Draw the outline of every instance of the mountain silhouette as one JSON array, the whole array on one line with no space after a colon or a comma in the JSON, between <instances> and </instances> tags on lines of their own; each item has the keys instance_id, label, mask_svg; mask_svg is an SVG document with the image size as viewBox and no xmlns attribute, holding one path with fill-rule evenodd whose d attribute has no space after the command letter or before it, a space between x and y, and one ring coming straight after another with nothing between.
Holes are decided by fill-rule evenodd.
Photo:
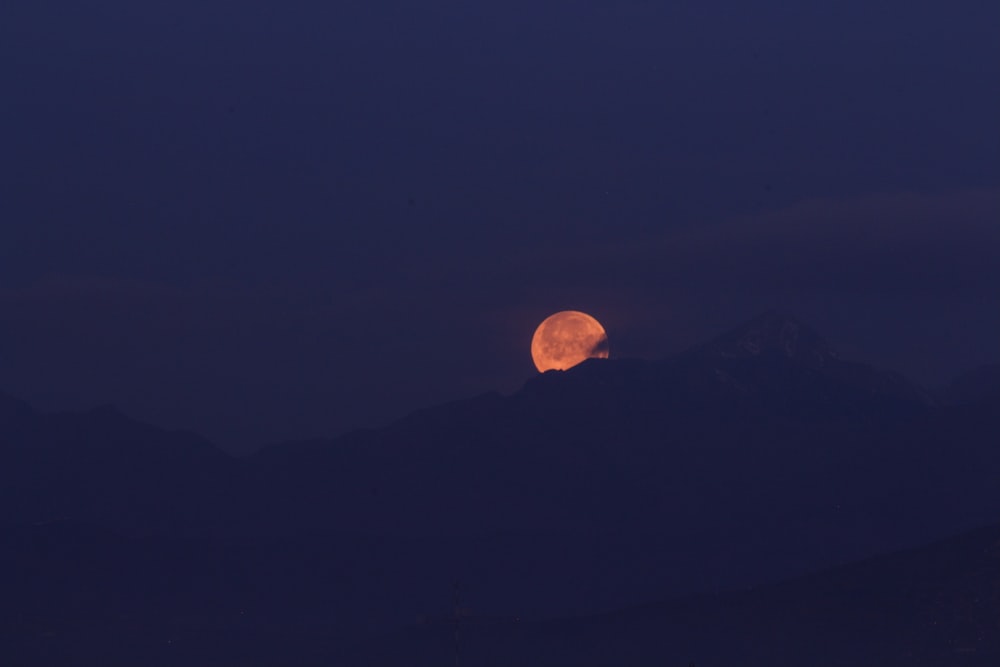
<instances>
[{"instance_id":1,"label":"mountain silhouette","mask_svg":"<svg viewBox=\"0 0 1000 667\"><path fill-rule=\"evenodd\" d=\"M796 391L817 383L840 384L843 397L853 393L859 398L866 398L884 402L912 403L930 406L936 402L926 390L897 373L876 369L866 364L843 360L834 348L815 331L791 318L772 311L764 314L690 352L687 356L689 362L707 364L723 380L729 379L733 390L741 387L747 391L759 390L761 382L774 381L773 389L780 391ZM754 373L778 372L781 368L785 374L776 377L757 375L741 385L739 371ZM789 372L802 375L801 381L789 383Z\"/></svg>"},{"instance_id":2,"label":"mountain silhouette","mask_svg":"<svg viewBox=\"0 0 1000 667\"><path fill-rule=\"evenodd\" d=\"M926 665L985 666L1000 661L1000 635L995 627L1000 611L1000 527L990 527L915 549L890 554L767 586L717 594L683 597L603 614L539 622L469 617L461 619L461 651L469 665L578 665L582 667L621 664L652 667L662 665L850 665L858 667ZM441 622L415 625L354 647L340 657L344 664L437 665L454 651L450 626Z\"/></svg>"},{"instance_id":3,"label":"mountain silhouette","mask_svg":"<svg viewBox=\"0 0 1000 667\"><path fill-rule=\"evenodd\" d=\"M979 367L961 374L952 381L946 391L946 399L954 404L985 404L1000 405L1000 364L993 364Z\"/></svg>"},{"instance_id":4,"label":"mountain silhouette","mask_svg":"<svg viewBox=\"0 0 1000 667\"><path fill-rule=\"evenodd\" d=\"M0 522L41 522L72 518L140 534L163 532L187 533L203 523L222 497L218 495L222 484L226 484L234 464L231 458L197 435L181 432L170 432L132 420L110 406L79 413L36 414L20 401L0 400Z\"/></svg>"},{"instance_id":5,"label":"mountain silhouette","mask_svg":"<svg viewBox=\"0 0 1000 667\"><path fill-rule=\"evenodd\" d=\"M0 428L9 428L29 418L33 415L33 411L29 405L25 402L0 392Z\"/></svg>"},{"instance_id":6,"label":"mountain silhouette","mask_svg":"<svg viewBox=\"0 0 1000 667\"><path fill-rule=\"evenodd\" d=\"M262 542L222 543L129 538L69 521L33 526L0 528L0 553L5 599L0 608L0 653L7 663L26 667L60 665L260 666L333 664L430 667L454 659L454 616L443 605L433 613L374 633L353 619L367 611L365 590L329 590L349 596L354 616L329 615L321 584L290 565L302 563L300 554ZM995 629L1000 607L1000 527L994 526L930 544L763 586L672 598L599 614L539 620L465 608L459 617L462 664L547 666L552 665L742 665L807 664L901 667L914 665L982 667L1000 660L1000 636ZM468 605L480 602L477 588L466 590ZM332 544L322 554L338 561Z\"/></svg>"},{"instance_id":7,"label":"mountain silhouette","mask_svg":"<svg viewBox=\"0 0 1000 667\"><path fill-rule=\"evenodd\" d=\"M595 613L671 596L759 585L918 544L996 521L1000 514L1000 415L988 401L934 402L922 388L897 374L843 359L816 332L788 317L770 312L683 354L662 361L590 360L567 371L539 374L512 395L488 394L415 412L384 428L356 431L339 437L275 445L243 459L229 457L195 434L158 430L107 408L81 413L39 414L14 399L0 397L0 524L11 526L14 561L28 543L58 555L48 574L66 572L68 592L93 580L74 568L60 531L71 525L113 537L93 541L92 563L116 563L127 574L126 553L173 584L156 594L163 623L201 608L222 627L241 628L229 600L263 624L274 613L306 610L332 644L412 622L417 616L447 613L447 591L457 579L476 592L478 605L494 616L536 619ZM142 608L125 606L108 610L110 627ZM189 573L188 581L167 578L169 572ZM57 537L36 536L41 525Z\"/></svg>"}]
</instances>

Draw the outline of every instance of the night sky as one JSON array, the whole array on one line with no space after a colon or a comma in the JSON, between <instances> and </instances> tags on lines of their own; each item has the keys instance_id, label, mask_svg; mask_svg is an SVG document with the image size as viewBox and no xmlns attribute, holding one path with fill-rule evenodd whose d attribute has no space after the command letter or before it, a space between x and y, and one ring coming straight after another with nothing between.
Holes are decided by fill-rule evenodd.
<instances>
[{"instance_id":1,"label":"night sky","mask_svg":"<svg viewBox=\"0 0 1000 667\"><path fill-rule=\"evenodd\" d=\"M579 309L595 315L608 329L613 357L659 358L682 350L772 307L799 318L825 334L844 355L902 371L931 387L974 365L1000 359L1000 3L988 0L790 3L773 0L644 0L471 2L194 0L6 0L0 7L0 386L44 409L84 408L111 402L136 418L203 433L230 451L384 422L417 408L490 390L512 391L535 372L527 349L535 325L554 310Z\"/></svg>"}]
</instances>

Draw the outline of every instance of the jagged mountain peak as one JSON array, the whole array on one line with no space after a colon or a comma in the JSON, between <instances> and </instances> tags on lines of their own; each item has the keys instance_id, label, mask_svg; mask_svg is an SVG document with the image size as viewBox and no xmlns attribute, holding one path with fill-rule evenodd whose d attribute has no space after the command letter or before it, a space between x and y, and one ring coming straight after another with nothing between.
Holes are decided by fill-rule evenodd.
<instances>
[{"instance_id":1,"label":"jagged mountain peak","mask_svg":"<svg viewBox=\"0 0 1000 667\"><path fill-rule=\"evenodd\" d=\"M840 359L836 349L812 328L785 314L775 311L768 311L700 347L698 351L705 355L727 358L744 358L768 356L779 356L809 367L822 368Z\"/></svg>"}]
</instances>

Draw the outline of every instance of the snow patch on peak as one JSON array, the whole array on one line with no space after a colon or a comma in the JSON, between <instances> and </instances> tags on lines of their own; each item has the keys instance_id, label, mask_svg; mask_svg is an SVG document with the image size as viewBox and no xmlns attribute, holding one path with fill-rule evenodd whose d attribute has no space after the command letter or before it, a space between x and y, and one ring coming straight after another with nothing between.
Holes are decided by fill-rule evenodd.
<instances>
[{"instance_id":1,"label":"snow patch on peak","mask_svg":"<svg viewBox=\"0 0 1000 667\"><path fill-rule=\"evenodd\" d=\"M793 319L772 311L761 315L700 348L702 354L725 358L751 358L767 356L775 356L816 369L826 367L839 361L839 356L835 349L815 331Z\"/></svg>"}]
</instances>

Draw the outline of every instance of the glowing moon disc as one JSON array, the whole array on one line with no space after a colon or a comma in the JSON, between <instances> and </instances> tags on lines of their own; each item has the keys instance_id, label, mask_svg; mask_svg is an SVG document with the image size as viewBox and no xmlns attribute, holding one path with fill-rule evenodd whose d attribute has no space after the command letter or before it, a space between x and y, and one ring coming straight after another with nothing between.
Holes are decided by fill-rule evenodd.
<instances>
[{"instance_id":1,"label":"glowing moon disc","mask_svg":"<svg viewBox=\"0 0 1000 667\"><path fill-rule=\"evenodd\" d=\"M539 372L555 369L565 370L574 366L589 358L607 358L609 349L607 335L601 324L593 317L585 313L577 311L562 311L549 316L539 325L534 334L531 345L532 358Z\"/></svg>"}]
</instances>

